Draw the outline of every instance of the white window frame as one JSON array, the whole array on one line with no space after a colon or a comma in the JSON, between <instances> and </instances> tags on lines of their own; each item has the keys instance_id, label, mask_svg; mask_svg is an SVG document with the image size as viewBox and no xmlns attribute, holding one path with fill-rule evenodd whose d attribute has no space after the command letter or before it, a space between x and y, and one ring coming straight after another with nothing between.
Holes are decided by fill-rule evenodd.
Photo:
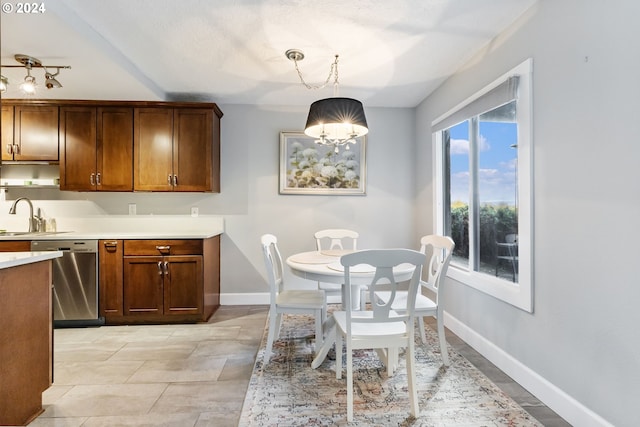
<instances>
[{"instance_id":1,"label":"white window frame","mask_svg":"<svg viewBox=\"0 0 640 427\"><path fill-rule=\"evenodd\" d=\"M441 122L498 86L512 76L519 75L518 95L516 113L518 125L518 153L517 157L518 177L518 232L519 270L517 283L472 270L465 266L451 262L449 267L447 276L466 285L483 292L528 312L533 313L533 201L532 100L532 72L533 62L531 57L500 77L490 84L432 122L432 127ZM432 134L434 154L434 169L436 174L435 199L436 212L435 219L435 228L439 234L444 234L444 152L441 130Z\"/></svg>"}]
</instances>

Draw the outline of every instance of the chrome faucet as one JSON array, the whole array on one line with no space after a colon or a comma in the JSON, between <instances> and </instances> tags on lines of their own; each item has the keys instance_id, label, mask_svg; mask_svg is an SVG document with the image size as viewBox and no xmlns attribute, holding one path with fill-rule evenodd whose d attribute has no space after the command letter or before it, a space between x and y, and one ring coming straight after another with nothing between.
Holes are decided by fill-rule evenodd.
<instances>
[{"instance_id":1,"label":"chrome faucet","mask_svg":"<svg viewBox=\"0 0 640 427\"><path fill-rule=\"evenodd\" d=\"M36 232L40 231L40 225L39 227L40 218L34 216L34 211L32 202L26 197L20 197L14 201L11 207L10 206L9 214L16 214L16 206L19 202L23 200L27 202L29 206L30 211L29 220L29 232Z\"/></svg>"}]
</instances>

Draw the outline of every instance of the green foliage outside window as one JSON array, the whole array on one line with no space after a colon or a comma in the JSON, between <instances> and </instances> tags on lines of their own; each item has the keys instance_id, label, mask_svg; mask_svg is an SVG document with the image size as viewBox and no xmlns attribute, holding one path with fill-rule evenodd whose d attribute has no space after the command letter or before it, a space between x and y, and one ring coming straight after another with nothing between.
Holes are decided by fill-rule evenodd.
<instances>
[{"instance_id":1,"label":"green foliage outside window","mask_svg":"<svg viewBox=\"0 0 640 427\"><path fill-rule=\"evenodd\" d=\"M493 263L496 255L496 242L504 242L506 234L517 234L518 221L516 208L512 206L504 206L484 205L480 207L480 231L479 235L480 241L480 263ZM457 204L451 208L451 236L455 243L454 255L469 259L469 209L467 204Z\"/></svg>"}]
</instances>

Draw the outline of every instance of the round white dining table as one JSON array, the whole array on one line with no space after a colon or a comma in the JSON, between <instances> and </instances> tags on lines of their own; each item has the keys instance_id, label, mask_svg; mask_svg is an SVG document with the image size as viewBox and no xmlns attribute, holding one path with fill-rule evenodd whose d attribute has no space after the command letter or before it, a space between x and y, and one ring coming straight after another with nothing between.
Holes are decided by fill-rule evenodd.
<instances>
[{"instance_id":1,"label":"round white dining table","mask_svg":"<svg viewBox=\"0 0 640 427\"><path fill-rule=\"evenodd\" d=\"M306 279L318 282L344 284L344 269L340 262L340 256L354 252L350 250L328 250L326 251L315 251L298 253L290 256L286 259L286 263L294 275ZM350 268L350 280L352 287L352 309L357 310L360 306L360 286L370 284L376 269L368 265L357 265ZM324 340L312 363L312 369L316 368L321 364L335 340L335 325L332 317L328 317L323 327L325 334ZM409 280L414 270L413 264L402 264L394 268L396 280L401 281ZM345 287L342 286L342 300L345 301Z\"/></svg>"}]
</instances>

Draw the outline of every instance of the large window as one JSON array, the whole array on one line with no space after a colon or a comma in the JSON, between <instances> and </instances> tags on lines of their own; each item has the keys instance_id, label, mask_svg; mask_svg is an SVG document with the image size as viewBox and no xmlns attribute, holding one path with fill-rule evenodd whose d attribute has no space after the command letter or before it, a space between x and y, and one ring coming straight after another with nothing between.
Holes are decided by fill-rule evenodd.
<instances>
[{"instance_id":1,"label":"large window","mask_svg":"<svg viewBox=\"0 0 640 427\"><path fill-rule=\"evenodd\" d=\"M433 124L437 179L437 231L452 237L456 244L448 275L459 281L528 311L533 311L532 285L531 122L531 60L527 60L437 120Z\"/></svg>"}]
</instances>

